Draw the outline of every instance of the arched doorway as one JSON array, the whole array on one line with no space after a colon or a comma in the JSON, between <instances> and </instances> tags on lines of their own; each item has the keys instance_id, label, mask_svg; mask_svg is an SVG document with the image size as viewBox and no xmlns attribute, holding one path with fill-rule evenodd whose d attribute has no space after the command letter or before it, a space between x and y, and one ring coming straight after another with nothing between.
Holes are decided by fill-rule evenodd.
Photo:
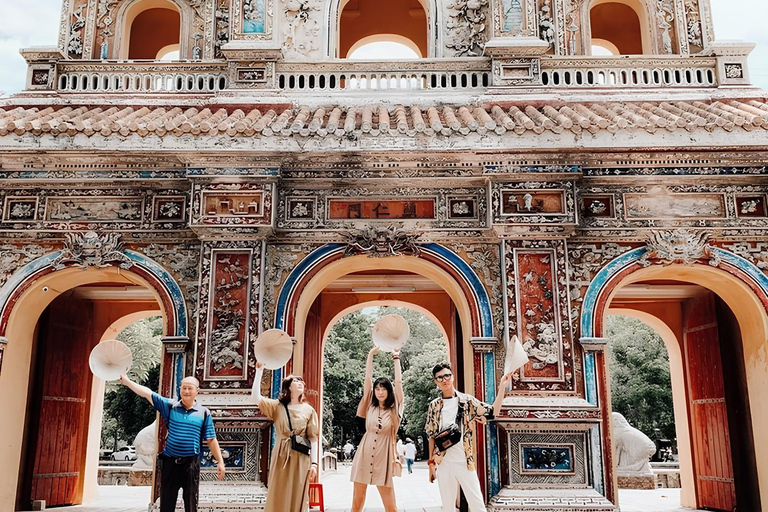
<instances>
[{"instance_id":1,"label":"arched doorway","mask_svg":"<svg viewBox=\"0 0 768 512\"><path fill-rule=\"evenodd\" d=\"M768 478L764 447L749 440L768 426L768 416L760 405L768 396L765 361L768 318L766 314L768 279L760 270L736 255L714 247L708 247L710 264L653 264L652 251L644 247L624 254L611 262L599 272L587 291L581 322L583 339L603 338L605 332L604 319L610 307L628 308L620 300L622 288L634 285L661 286L696 285L706 292L683 304L677 327L684 379L684 391L688 401L687 421L692 473L680 475L693 484L688 486L696 492L683 492L683 505L725 510L730 506L730 494L738 506L759 509L761 501L765 501ZM651 313L666 323L672 323L666 312ZM604 358L597 356L598 373L606 371ZM596 374L587 373L587 381L597 382ZM601 400L610 408L601 389ZM739 471L740 479L733 478Z\"/></svg>"},{"instance_id":2,"label":"arched doorway","mask_svg":"<svg viewBox=\"0 0 768 512\"><path fill-rule=\"evenodd\" d=\"M277 301L275 327L283 329L295 338L294 356L288 371L302 374L309 390L315 393L308 398L319 409L322 385L323 340L332 319L364 303L403 303L424 308L435 316L447 334L449 358L457 376L457 388L483 398L487 387L493 388L495 375L485 375L485 368L494 368L493 355L476 349L475 342L485 340L495 342L490 303L485 287L471 268L453 252L437 244L422 244L418 256L371 257L362 254L344 257L346 246L339 244L328 244L308 255L286 279ZM495 432L490 429L487 441L491 468L499 467ZM481 481L485 485L485 439L478 435L478 465ZM273 378L273 392L279 388L281 373L276 371ZM491 487L497 488L499 471L491 471ZM341 288L343 293L335 294Z\"/></svg>"},{"instance_id":3,"label":"arched doorway","mask_svg":"<svg viewBox=\"0 0 768 512\"><path fill-rule=\"evenodd\" d=\"M138 0L121 4L116 16L115 54L118 59L153 60L159 59L171 52L178 52L179 58L192 58L192 48L196 41L191 40L190 28L194 13L188 3L178 3L172 0Z\"/></svg>"},{"instance_id":4,"label":"arched doorway","mask_svg":"<svg viewBox=\"0 0 768 512\"><path fill-rule=\"evenodd\" d=\"M94 394L98 386L88 368L89 350L127 315L162 312L166 338L180 341L186 338L186 306L180 290L171 276L155 262L134 251L115 251L116 261L96 266L66 258L73 253L66 249L39 258L17 272L0 290L0 335L8 340L0 373L0 404L6 412L0 420L8 441L0 447L0 455L7 463L0 471L0 476L7 484L0 492L0 509L28 509L31 500L45 500L48 505L78 503L94 489L86 486L86 475L95 477L93 462L98 456L98 445L89 447L90 428L96 415ZM167 392L173 389L175 376L183 365L183 354L164 353L161 391ZM107 300L95 300L87 294L116 294ZM61 442L61 449L51 449Z\"/></svg>"},{"instance_id":5,"label":"arched doorway","mask_svg":"<svg viewBox=\"0 0 768 512\"><path fill-rule=\"evenodd\" d=\"M590 47L596 46L609 52L614 55L637 55L653 53L650 32L650 24L648 20L647 10L642 0L596 0L589 5L588 18L588 25L590 29Z\"/></svg>"},{"instance_id":6,"label":"arched doorway","mask_svg":"<svg viewBox=\"0 0 768 512\"><path fill-rule=\"evenodd\" d=\"M438 46L436 39L440 35L433 30L440 15L433 0L394 0L390 2L379 2L375 0L341 0L337 2L329 2L328 12L329 28L329 44L328 53L331 58L348 58L353 50L364 44L376 41L388 41L402 43L411 48L421 58L435 57Z\"/></svg>"}]
</instances>

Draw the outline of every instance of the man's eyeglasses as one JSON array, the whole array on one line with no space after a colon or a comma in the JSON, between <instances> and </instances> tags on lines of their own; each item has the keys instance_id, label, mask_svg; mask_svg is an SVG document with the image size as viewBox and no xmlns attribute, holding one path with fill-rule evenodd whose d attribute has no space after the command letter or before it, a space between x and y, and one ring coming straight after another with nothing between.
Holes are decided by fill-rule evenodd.
<instances>
[{"instance_id":1,"label":"man's eyeglasses","mask_svg":"<svg viewBox=\"0 0 768 512\"><path fill-rule=\"evenodd\" d=\"M447 373L449 374L438 375L440 376L435 376L435 380L439 382L450 380L453 376L451 373Z\"/></svg>"}]
</instances>

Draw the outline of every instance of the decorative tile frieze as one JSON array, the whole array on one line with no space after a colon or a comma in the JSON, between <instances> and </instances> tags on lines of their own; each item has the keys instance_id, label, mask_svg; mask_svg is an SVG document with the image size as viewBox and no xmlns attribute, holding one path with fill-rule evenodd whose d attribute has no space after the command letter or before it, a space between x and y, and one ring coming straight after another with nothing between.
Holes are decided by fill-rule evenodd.
<instances>
[{"instance_id":1,"label":"decorative tile frieze","mask_svg":"<svg viewBox=\"0 0 768 512\"><path fill-rule=\"evenodd\" d=\"M586 432L549 431L545 430L538 432L516 431L507 430L509 455L509 480L512 487L528 484L583 485L588 484L586 460Z\"/></svg>"},{"instance_id":2,"label":"decorative tile frieze","mask_svg":"<svg viewBox=\"0 0 768 512\"><path fill-rule=\"evenodd\" d=\"M368 187L322 190L294 189L285 187L279 191L281 198L278 204L277 227L284 229L312 229L321 227L327 230L355 229L361 223L376 222L406 226L415 231L430 231L449 228L456 231L486 227L487 206L485 189L464 187L448 188L380 188Z\"/></svg>"}]
</instances>

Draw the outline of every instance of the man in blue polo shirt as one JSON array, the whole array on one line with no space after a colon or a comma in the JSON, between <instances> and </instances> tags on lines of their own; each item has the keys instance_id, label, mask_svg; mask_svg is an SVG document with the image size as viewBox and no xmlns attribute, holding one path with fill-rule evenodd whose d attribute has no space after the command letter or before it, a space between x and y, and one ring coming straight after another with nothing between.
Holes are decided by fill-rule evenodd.
<instances>
[{"instance_id":1,"label":"man in blue polo shirt","mask_svg":"<svg viewBox=\"0 0 768 512\"><path fill-rule=\"evenodd\" d=\"M193 377L187 377L182 380L180 389L181 401L176 401L165 398L147 388L132 381L125 375L120 375L120 381L135 393L149 401L159 413L168 426L168 433L165 446L161 457L161 485L160 512L174 512L179 489L181 489L186 512L197 512L200 466L201 444L204 439L217 462L217 476L220 481L224 477L225 469L221 451L216 438L212 419L208 409L198 404L196 399L199 389L199 381Z\"/></svg>"}]
</instances>

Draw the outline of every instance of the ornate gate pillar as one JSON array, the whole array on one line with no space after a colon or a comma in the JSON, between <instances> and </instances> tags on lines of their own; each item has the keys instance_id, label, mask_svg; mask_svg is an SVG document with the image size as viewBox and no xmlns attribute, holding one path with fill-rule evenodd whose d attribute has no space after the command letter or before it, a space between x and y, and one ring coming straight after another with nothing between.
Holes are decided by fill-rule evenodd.
<instances>
[{"instance_id":1,"label":"ornate gate pillar","mask_svg":"<svg viewBox=\"0 0 768 512\"><path fill-rule=\"evenodd\" d=\"M488 403L493 403L497 394L495 378L495 351L497 347L498 339L490 337L475 337L470 340L473 350L473 362L475 381L475 388L477 397ZM487 499L497 494L500 489L499 456L498 438L495 424L485 425L484 435L477 435L477 469L482 488Z\"/></svg>"}]
</instances>

